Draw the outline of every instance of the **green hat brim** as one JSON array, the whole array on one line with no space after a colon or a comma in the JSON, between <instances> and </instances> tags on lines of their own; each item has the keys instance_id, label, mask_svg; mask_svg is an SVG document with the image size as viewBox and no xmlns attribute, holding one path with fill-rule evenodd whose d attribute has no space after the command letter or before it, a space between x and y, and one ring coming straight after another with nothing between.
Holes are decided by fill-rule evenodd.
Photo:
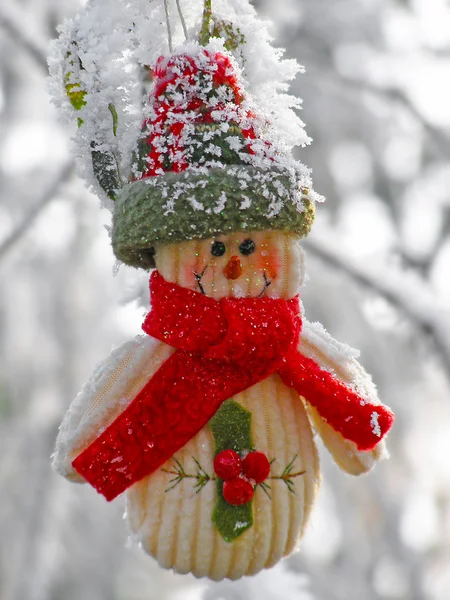
<instances>
[{"instance_id":1,"label":"green hat brim","mask_svg":"<svg viewBox=\"0 0 450 600\"><path fill-rule=\"evenodd\" d=\"M296 195L303 206L296 207L290 177L278 169L264 170L257 167L234 165L223 168L210 168L206 174L195 171L187 171L180 173L169 172L161 176L147 178L127 184L119 193L116 199L112 235L113 250L117 258L128 265L148 269L155 267L155 248L159 245L195 239L206 239L226 233L273 229L291 232L303 237L309 233L314 219L314 206L307 196L308 190L299 188Z\"/></svg>"}]
</instances>

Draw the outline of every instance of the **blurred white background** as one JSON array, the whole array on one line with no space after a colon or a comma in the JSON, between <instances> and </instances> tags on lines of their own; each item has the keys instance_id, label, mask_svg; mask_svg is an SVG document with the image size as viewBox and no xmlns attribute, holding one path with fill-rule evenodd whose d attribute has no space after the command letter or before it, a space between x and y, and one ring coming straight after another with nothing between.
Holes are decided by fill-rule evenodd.
<instances>
[{"instance_id":1,"label":"blurred white background","mask_svg":"<svg viewBox=\"0 0 450 600\"><path fill-rule=\"evenodd\" d=\"M121 501L109 505L89 487L71 485L51 472L49 459L61 416L93 368L115 345L139 332L145 308L131 301L143 283L131 269L124 268L113 278L114 259L106 230L109 216L73 173L68 132L58 122L47 92L45 55L57 24L78 10L79 0L0 0L0 600L307 600L450 600L450 3L440 0L253 0L260 14L272 19L275 42L306 66L306 74L295 81L295 90L304 100L303 118L315 143L297 154L312 169L316 189L327 197L306 245L309 279L302 293L309 320L320 320L335 337L361 349L361 361L373 375L383 401L394 409L398 418L389 440L390 458L367 476L356 480L342 473L322 451L324 482L309 530L298 552L275 569L241 582L216 584L162 571L152 560L127 541Z\"/></svg>"}]
</instances>

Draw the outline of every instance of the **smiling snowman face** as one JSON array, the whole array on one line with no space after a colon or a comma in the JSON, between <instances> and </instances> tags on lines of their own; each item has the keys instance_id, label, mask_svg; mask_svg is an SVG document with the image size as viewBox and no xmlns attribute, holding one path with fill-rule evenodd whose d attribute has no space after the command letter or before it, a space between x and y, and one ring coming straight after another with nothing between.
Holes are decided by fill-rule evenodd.
<instances>
[{"instance_id":1,"label":"smiling snowman face","mask_svg":"<svg viewBox=\"0 0 450 600\"><path fill-rule=\"evenodd\" d=\"M159 272L166 280L196 291L218 300L224 297L265 297L289 299L297 294L304 279L304 255L297 235L281 231L270 230L254 232L239 232L226 235L221 235L205 240L195 240L165 245L156 249L156 265Z\"/></svg>"}]
</instances>

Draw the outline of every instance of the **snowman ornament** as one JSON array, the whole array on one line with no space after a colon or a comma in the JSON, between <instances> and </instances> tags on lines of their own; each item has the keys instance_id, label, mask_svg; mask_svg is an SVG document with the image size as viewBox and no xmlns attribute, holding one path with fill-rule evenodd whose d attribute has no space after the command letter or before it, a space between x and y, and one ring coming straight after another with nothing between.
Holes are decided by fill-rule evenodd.
<instances>
[{"instance_id":1,"label":"snowman ornament","mask_svg":"<svg viewBox=\"0 0 450 600\"><path fill-rule=\"evenodd\" d=\"M162 567L217 580L255 574L293 552L306 527L320 483L319 460L313 434L317 431L339 467L354 476L368 471L385 453L383 439L394 421L391 411L379 402L372 381L345 346L333 340L320 324L309 323L303 315L298 292L304 279L304 257L300 242L312 225L314 210L309 180L275 142L265 137L266 124L250 106L233 58L224 51L192 44L160 59L153 67L153 84L139 142L139 173L118 191L111 239L117 258L132 266L150 270L151 309L143 324L143 334L117 348L97 369L71 406L61 426L54 456L54 469L73 482L88 482L109 501L125 492L127 520L133 537Z\"/></svg>"}]
</instances>

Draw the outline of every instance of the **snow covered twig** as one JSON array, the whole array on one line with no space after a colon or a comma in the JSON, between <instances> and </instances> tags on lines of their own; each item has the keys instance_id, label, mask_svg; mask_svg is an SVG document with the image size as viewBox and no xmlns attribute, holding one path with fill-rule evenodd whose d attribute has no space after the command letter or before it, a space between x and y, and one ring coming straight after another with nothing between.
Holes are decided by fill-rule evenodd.
<instances>
[{"instance_id":1,"label":"snow covered twig","mask_svg":"<svg viewBox=\"0 0 450 600\"><path fill-rule=\"evenodd\" d=\"M305 247L313 254L328 264L345 272L354 280L378 293L399 309L427 335L431 337L450 375L450 310L440 304L439 300L431 293L425 281L414 274L406 272L391 265L365 261L363 263L350 257L340 250L337 242L333 242L333 234L329 232L317 234L305 243Z\"/></svg>"},{"instance_id":2,"label":"snow covered twig","mask_svg":"<svg viewBox=\"0 0 450 600\"><path fill-rule=\"evenodd\" d=\"M366 81L340 77L341 82L346 88L350 87L354 90L364 93L372 94L378 98L383 99L389 102L400 104L406 110L421 124L438 152L445 152L446 156L450 154L450 138L440 129L434 126L428 122L415 105L404 92L399 89L386 87L385 88L374 85Z\"/></svg>"},{"instance_id":3,"label":"snow covered twig","mask_svg":"<svg viewBox=\"0 0 450 600\"><path fill-rule=\"evenodd\" d=\"M0 27L5 30L16 43L24 48L30 56L32 56L38 65L47 72L48 69L45 49L39 47L33 39L27 35L23 28L18 25L16 21L12 19L9 15L5 14L4 9L0 7Z\"/></svg>"},{"instance_id":4,"label":"snow covered twig","mask_svg":"<svg viewBox=\"0 0 450 600\"><path fill-rule=\"evenodd\" d=\"M392 103L402 106L416 120L421 124L437 152L450 154L450 138L443 130L432 125L423 115L413 102L403 90L393 87L385 87L379 86L367 80L345 76L339 73L331 64L329 58L333 54L333 49L329 42L319 38L303 27L301 38L309 50L313 49L316 55L320 57L319 70L321 78L314 83L322 90L324 84L331 84L341 92L356 92L360 94L369 94L384 102Z\"/></svg>"},{"instance_id":5,"label":"snow covered twig","mask_svg":"<svg viewBox=\"0 0 450 600\"><path fill-rule=\"evenodd\" d=\"M189 39L187 27L181 7L180 2L180 0L176 0L177 7L179 15L186 41Z\"/></svg>"},{"instance_id":6,"label":"snow covered twig","mask_svg":"<svg viewBox=\"0 0 450 600\"><path fill-rule=\"evenodd\" d=\"M204 0L204 6L203 19L202 26L200 34L200 42L203 46L207 45L210 39L210 26L212 14L212 0Z\"/></svg>"},{"instance_id":7,"label":"snow covered twig","mask_svg":"<svg viewBox=\"0 0 450 600\"><path fill-rule=\"evenodd\" d=\"M169 50L172 54L173 50L172 33L171 29L169 12L168 7L168 0L164 0L164 4L166 19L167 28L168 42Z\"/></svg>"},{"instance_id":8,"label":"snow covered twig","mask_svg":"<svg viewBox=\"0 0 450 600\"><path fill-rule=\"evenodd\" d=\"M54 198L59 188L72 174L74 166L72 160L67 160L44 191L39 199L28 213L19 224L12 232L0 245L0 262L12 247L19 241L32 225L42 211Z\"/></svg>"}]
</instances>

